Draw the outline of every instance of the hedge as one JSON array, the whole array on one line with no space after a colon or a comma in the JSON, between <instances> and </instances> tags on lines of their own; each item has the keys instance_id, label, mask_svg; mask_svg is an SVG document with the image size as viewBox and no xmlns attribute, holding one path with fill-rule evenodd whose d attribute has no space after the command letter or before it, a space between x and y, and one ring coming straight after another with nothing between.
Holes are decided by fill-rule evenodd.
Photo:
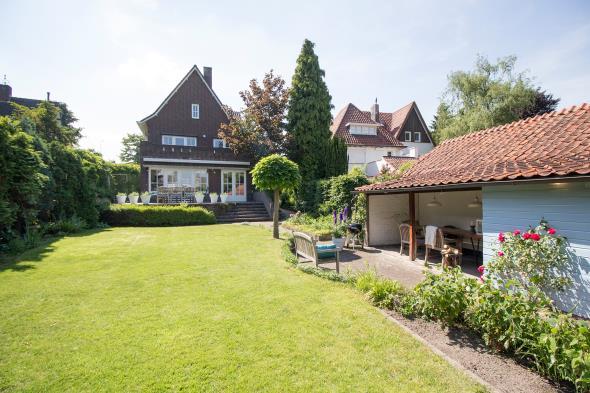
<instances>
[{"instance_id":1,"label":"hedge","mask_svg":"<svg viewBox=\"0 0 590 393\"><path fill-rule=\"evenodd\" d=\"M155 206L133 205L111 205L109 209L103 212L102 218L104 222L112 226L136 226L140 227L161 226L207 225L216 223L216 219L214 214L208 210L201 207L177 206Z\"/></svg>"}]
</instances>

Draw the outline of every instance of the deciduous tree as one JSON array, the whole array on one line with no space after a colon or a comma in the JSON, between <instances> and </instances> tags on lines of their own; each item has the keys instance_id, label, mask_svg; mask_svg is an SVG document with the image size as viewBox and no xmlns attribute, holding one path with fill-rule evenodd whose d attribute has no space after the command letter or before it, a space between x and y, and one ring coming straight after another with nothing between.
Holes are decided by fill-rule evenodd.
<instances>
[{"instance_id":1,"label":"deciduous tree","mask_svg":"<svg viewBox=\"0 0 590 393\"><path fill-rule=\"evenodd\" d=\"M128 133L122 140L122 148L119 157L122 162L127 163L139 163L139 152L141 142L145 139L142 134Z\"/></svg>"}]
</instances>

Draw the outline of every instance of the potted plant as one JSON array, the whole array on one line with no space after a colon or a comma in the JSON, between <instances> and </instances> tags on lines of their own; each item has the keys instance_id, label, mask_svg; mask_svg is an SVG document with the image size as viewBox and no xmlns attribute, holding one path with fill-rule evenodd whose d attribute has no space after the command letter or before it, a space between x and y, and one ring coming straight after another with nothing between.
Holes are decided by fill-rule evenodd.
<instances>
[{"instance_id":1,"label":"potted plant","mask_svg":"<svg viewBox=\"0 0 590 393\"><path fill-rule=\"evenodd\" d=\"M118 205L119 204L124 204L126 202L127 196L125 193L117 193L116 197Z\"/></svg>"},{"instance_id":2,"label":"potted plant","mask_svg":"<svg viewBox=\"0 0 590 393\"><path fill-rule=\"evenodd\" d=\"M335 246L340 249L342 249L344 245L345 240L344 238L346 234L346 224L342 222L340 223L335 224L332 230L332 241Z\"/></svg>"},{"instance_id":3,"label":"potted plant","mask_svg":"<svg viewBox=\"0 0 590 393\"><path fill-rule=\"evenodd\" d=\"M229 194L225 192L220 194L220 198L222 203L226 203L227 201L228 195Z\"/></svg>"},{"instance_id":4,"label":"potted plant","mask_svg":"<svg viewBox=\"0 0 590 393\"><path fill-rule=\"evenodd\" d=\"M129 194L129 200L131 204L137 204L138 202L139 197L139 193L137 192L133 192Z\"/></svg>"},{"instance_id":5,"label":"potted plant","mask_svg":"<svg viewBox=\"0 0 590 393\"><path fill-rule=\"evenodd\" d=\"M195 200L197 204L202 204L204 199L205 194L203 192L199 191L194 193Z\"/></svg>"},{"instance_id":6,"label":"potted plant","mask_svg":"<svg viewBox=\"0 0 590 393\"><path fill-rule=\"evenodd\" d=\"M151 199L151 194L149 192L145 192L141 194L141 200L143 204L149 204Z\"/></svg>"},{"instance_id":7,"label":"potted plant","mask_svg":"<svg viewBox=\"0 0 590 393\"><path fill-rule=\"evenodd\" d=\"M217 203L218 198L218 194L215 192L213 192L209 194L210 198L210 202L213 203Z\"/></svg>"}]
</instances>

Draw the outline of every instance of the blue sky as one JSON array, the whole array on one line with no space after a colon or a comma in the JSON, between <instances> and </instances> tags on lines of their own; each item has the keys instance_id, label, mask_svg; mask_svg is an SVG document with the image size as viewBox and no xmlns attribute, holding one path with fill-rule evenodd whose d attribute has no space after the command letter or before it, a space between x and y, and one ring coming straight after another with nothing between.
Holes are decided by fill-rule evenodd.
<instances>
[{"instance_id":1,"label":"blue sky","mask_svg":"<svg viewBox=\"0 0 590 393\"><path fill-rule=\"evenodd\" d=\"M77 116L84 135L81 145L101 151L107 159L116 159L120 149L120 140L128 132L139 132L135 122L153 111L193 64L213 67L213 86L223 103L239 108L242 104L237 92L246 88L251 78L261 78L271 67L289 82L303 39L314 41L336 111L349 101L366 110L377 96L382 111L391 111L413 100L417 102L427 122L432 119L450 71L471 68L478 52L492 59L511 54L517 55L520 70L528 69L541 86L562 99L561 107L590 101L590 1L384 1L380 2L314 1L281 2L277 1L90 1L3 1L0 28L0 75L6 74L15 96L43 99L49 90L53 99L66 102Z\"/></svg>"}]
</instances>

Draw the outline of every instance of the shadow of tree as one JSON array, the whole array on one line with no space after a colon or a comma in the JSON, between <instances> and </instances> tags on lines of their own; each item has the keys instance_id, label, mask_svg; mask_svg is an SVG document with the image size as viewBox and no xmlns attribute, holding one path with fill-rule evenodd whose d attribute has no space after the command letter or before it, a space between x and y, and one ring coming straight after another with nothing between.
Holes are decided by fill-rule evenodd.
<instances>
[{"instance_id":1,"label":"shadow of tree","mask_svg":"<svg viewBox=\"0 0 590 393\"><path fill-rule=\"evenodd\" d=\"M55 250L54 243L66 237L86 237L100 232L109 231L109 228L103 228L99 229L92 229L83 231L79 233L62 236L54 236L43 239L38 246L16 255L0 254L0 274L6 271L18 272L22 272L36 268L36 264L42 261Z\"/></svg>"},{"instance_id":2,"label":"shadow of tree","mask_svg":"<svg viewBox=\"0 0 590 393\"><path fill-rule=\"evenodd\" d=\"M557 306L574 314L587 317L590 316L590 262L589 258L578 256L575 250L568 242L567 251L568 257L570 262L562 273L571 280L572 285L561 291L553 291L548 294L554 299ZM590 245L586 244L584 247L590 248Z\"/></svg>"}]
</instances>

